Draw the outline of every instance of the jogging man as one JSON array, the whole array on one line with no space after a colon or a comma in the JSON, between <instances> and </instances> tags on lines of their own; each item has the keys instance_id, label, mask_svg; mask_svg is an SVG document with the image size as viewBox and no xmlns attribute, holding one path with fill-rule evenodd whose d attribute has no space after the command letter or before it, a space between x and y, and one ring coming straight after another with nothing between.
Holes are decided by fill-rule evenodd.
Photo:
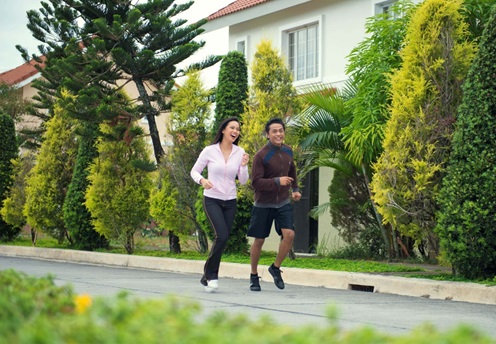
<instances>
[{"instance_id":1,"label":"jogging man","mask_svg":"<svg viewBox=\"0 0 496 344\"><path fill-rule=\"evenodd\" d=\"M253 159L252 172L252 185L255 191L254 203L250 225L247 235L254 238L250 253L251 270L250 281L250 291L261 291L258 273L258 264L265 239L270 235L271 228L274 221L276 231L282 238L275 261L268 269L269 273L273 276L275 285L282 290L285 286L281 274L280 266L291 249L294 238L293 210L290 197L296 202L301 198L296 177L296 170L291 147L283 143L285 136L285 125L281 118L273 118L266 123L265 132L269 142L256 153Z\"/></svg>"}]
</instances>

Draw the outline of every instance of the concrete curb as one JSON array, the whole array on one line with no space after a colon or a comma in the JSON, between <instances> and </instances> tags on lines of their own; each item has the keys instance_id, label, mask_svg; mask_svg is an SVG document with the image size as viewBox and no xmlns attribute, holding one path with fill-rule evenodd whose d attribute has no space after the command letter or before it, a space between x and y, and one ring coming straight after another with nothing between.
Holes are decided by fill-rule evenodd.
<instances>
[{"instance_id":1,"label":"concrete curb","mask_svg":"<svg viewBox=\"0 0 496 344\"><path fill-rule=\"evenodd\" d=\"M291 268L285 267L283 276L286 283L289 284L336 289L357 290L389 294L486 304L496 304L496 286L486 286L474 283L438 281L424 279L377 275L373 274ZM146 269L173 272L202 274L204 261L187 260L168 258L139 256L71 250L0 245L0 255L81 263L100 265ZM248 279L250 268L248 264L227 263L223 262L220 269L221 273L220 277L240 279ZM267 266L261 265L259 271L262 280L271 282L272 278L267 270Z\"/></svg>"}]
</instances>

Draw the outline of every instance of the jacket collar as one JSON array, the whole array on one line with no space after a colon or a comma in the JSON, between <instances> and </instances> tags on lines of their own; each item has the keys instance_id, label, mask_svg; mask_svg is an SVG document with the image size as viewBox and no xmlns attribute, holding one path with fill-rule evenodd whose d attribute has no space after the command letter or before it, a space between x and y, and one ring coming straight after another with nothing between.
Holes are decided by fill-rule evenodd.
<instances>
[{"instance_id":1,"label":"jacket collar","mask_svg":"<svg viewBox=\"0 0 496 344\"><path fill-rule=\"evenodd\" d=\"M267 145L268 147L273 150L281 150L282 146L278 146L273 144L269 141L268 140Z\"/></svg>"}]
</instances>

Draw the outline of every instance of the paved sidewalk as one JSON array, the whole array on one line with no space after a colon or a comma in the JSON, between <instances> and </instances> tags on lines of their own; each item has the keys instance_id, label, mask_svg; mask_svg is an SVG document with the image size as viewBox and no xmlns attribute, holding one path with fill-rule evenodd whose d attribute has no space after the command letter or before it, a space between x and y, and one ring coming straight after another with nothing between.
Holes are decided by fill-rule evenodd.
<instances>
[{"instance_id":1,"label":"paved sidewalk","mask_svg":"<svg viewBox=\"0 0 496 344\"><path fill-rule=\"evenodd\" d=\"M439 281L424 279L402 277L387 275L318 270L303 269L284 267L284 281L288 284L336 289L355 290L378 293L467 302L485 304L496 304L496 286L486 286L474 283ZM204 262L200 261L155 257L139 256L71 250L0 245L0 255L18 257L23 257L100 265L138 268L163 271L201 274ZM248 264L227 263L223 262L220 269L221 273L219 277L226 277L238 279L247 279L251 270ZM261 265L259 271L263 281L271 282L272 278L268 271L268 266Z\"/></svg>"}]
</instances>

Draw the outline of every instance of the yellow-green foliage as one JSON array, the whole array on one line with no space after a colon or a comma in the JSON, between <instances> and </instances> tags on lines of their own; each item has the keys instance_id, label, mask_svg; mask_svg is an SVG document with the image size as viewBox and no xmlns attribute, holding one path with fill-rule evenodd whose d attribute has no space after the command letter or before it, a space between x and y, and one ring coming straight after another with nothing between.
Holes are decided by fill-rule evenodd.
<instances>
[{"instance_id":1,"label":"yellow-green foliage","mask_svg":"<svg viewBox=\"0 0 496 344\"><path fill-rule=\"evenodd\" d=\"M193 70L186 74L186 79L181 87L172 93L172 105L170 119L168 126L168 132L189 129L192 131L187 133L192 135L196 132L190 128L197 126L205 127L205 122L210 118L210 108L211 102L209 98L212 92L210 90L206 90L200 76L198 71ZM187 137L184 139L192 140L196 139L196 137Z\"/></svg>"},{"instance_id":2,"label":"yellow-green foliage","mask_svg":"<svg viewBox=\"0 0 496 344\"><path fill-rule=\"evenodd\" d=\"M427 239L431 250L438 251L437 239L433 233L435 223L436 199L449 151L455 111L461 99L461 85L474 54L474 45L466 41L467 28L459 12L462 0L426 0L413 14L407 32L404 49L401 53L403 65L391 78L392 101L390 120L387 122L383 144L384 151L374 167L375 173L371 184L376 202L385 222L392 224L401 232L419 241Z\"/></svg>"},{"instance_id":3,"label":"yellow-green foliage","mask_svg":"<svg viewBox=\"0 0 496 344\"><path fill-rule=\"evenodd\" d=\"M160 174L158 182L158 190L152 193L151 206L151 214L158 222L161 227L179 234L189 234L197 229L195 222L196 214L195 205L198 187L191 178L190 171L200 153L206 144L207 129L206 122L210 116L210 107L211 103L209 99L211 92L205 88L198 71L187 72L187 77L182 86L172 94L172 106L167 130L172 138L173 146L168 149L160 168Z\"/></svg>"},{"instance_id":4,"label":"yellow-green foliage","mask_svg":"<svg viewBox=\"0 0 496 344\"><path fill-rule=\"evenodd\" d=\"M23 214L23 210L26 200L26 195L25 191L26 183L26 177L28 173L34 166L34 155L28 152L25 154L12 161L14 167L13 184L11 187L8 197L4 200L2 208L0 209L0 213L4 221L9 224L16 227L21 227L26 223L26 219Z\"/></svg>"},{"instance_id":5,"label":"yellow-green foliage","mask_svg":"<svg viewBox=\"0 0 496 344\"><path fill-rule=\"evenodd\" d=\"M128 253L132 253L134 249L133 235L148 218L149 212L149 200L152 183L149 172L138 168L133 165L133 161L148 161L150 152L147 145L142 137L135 137L129 142L122 140L106 140L102 138L97 142L99 155L91 166L89 175L90 185L86 192L86 205L93 218L92 222L96 231L103 235L108 239L115 239L124 245ZM112 127L103 123L100 127L102 134L111 134Z\"/></svg>"},{"instance_id":6,"label":"yellow-green foliage","mask_svg":"<svg viewBox=\"0 0 496 344\"><path fill-rule=\"evenodd\" d=\"M39 151L36 164L27 177L26 185L26 201L23 211L29 225L56 238L60 241L64 238L63 204L68 186L71 180L77 152L77 143L74 130L76 121L67 116L64 110L57 102L54 106L52 118L46 123L46 131L43 136L43 142Z\"/></svg>"},{"instance_id":7,"label":"yellow-green foliage","mask_svg":"<svg viewBox=\"0 0 496 344\"><path fill-rule=\"evenodd\" d=\"M162 173L157 182L159 186L158 188L153 188L152 191L150 201L150 215L157 221L161 228L166 229L180 229L183 218L177 216L177 205L178 191L171 186L167 173Z\"/></svg>"},{"instance_id":8,"label":"yellow-green foliage","mask_svg":"<svg viewBox=\"0 0 496 344\"><path fill-rule=\"evenodd\" d=\"M287 121L291 115L299 110L299 102L296 96L296 91L292 84L292 76L284 60L276 49L272 45L272 41L263 39L257 46L257 50L250 68L252 73L252 84L249 91L249 95L248 104L242 117L242 139L240 144L251 156L267 142L265 134L265 123L270 119L274 117L285 118Z\"/></svg>"},{"instance_id":9,"label":"yellow-green foliage","mask_svg":"<svg viewBox=\"0 0 496 344\"><path fill-rule=\"evenodd\" d=\"M492 339L467 326L459 326L446 332L441 332L427 324L419 327L407 334L396 336L381 333L369 327L344 330L337 325L335 308L330 306L328 312L329 322L328 326L289 326L276 322L268 316L256 317L241 314L234 315L219 311L204 317L198 303L175 297L170 297L147 299L132 297L128 294L122 293L113 297L101 297L93 298L88 295L76 295L70 286L56 287L51 277L38 279L10 270L0 272L0 340L6 343L31 344L73 343L78 344L96 343L103 344L167 343L240 344L259 342L267 344L291 343L312 344L330 343L341 344L397 344L404 343L427 344L484 344L495 343Z\"/></svg>"}]
</instances>

